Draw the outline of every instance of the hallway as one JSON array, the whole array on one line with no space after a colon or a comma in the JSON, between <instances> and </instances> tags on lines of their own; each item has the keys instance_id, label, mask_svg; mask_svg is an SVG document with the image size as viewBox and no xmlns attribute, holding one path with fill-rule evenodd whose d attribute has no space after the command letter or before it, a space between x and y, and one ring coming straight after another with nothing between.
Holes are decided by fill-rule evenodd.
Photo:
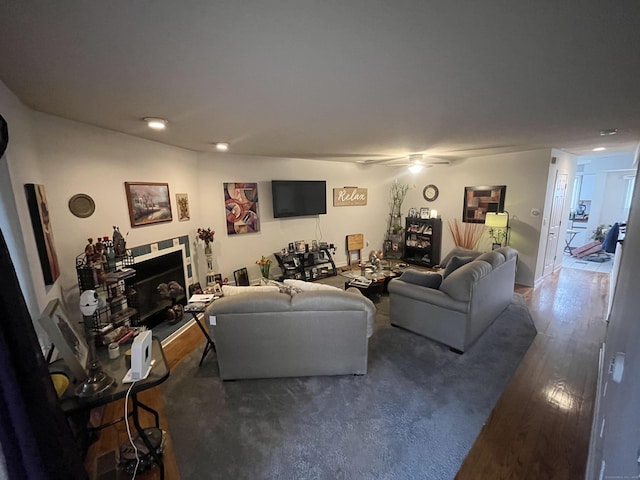
<instances>
[{"instance_id":1,"label":"hallway","mask_svg":"<svg viewBox=\"0 0 640 480\"><path fill-rule=\"evenodd\" d=\"M609 275L572 265L551 275L537 288L517 288L518 292L524 295L539 333L497 404L458 473L456 479L537 479L571 479L584 478L596 390L599 348L604 339L606 327L605 321L609 286Z\"/></svg>"}]
</instances>

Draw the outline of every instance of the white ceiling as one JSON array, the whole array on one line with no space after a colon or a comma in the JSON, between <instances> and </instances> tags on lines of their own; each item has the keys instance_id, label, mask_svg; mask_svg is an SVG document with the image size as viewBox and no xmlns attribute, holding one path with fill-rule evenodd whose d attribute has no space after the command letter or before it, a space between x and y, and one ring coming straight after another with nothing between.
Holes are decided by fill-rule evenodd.
<instances>
[{"instance_id":1,"label":"white ceiling","mask_svg":"<svg viewBox=\"0 0 640 480\"><path fill-rule=\"evenodd\" d=\"M553 146L579 155L600 144L614 150L633 150L640 138L640 2L636 0L511 2L507 0L460 1L396 0L203 0L197 1L153 0L68 1L2 0L0 7L0 78L26 105L43 112L198 151L213 151L213 141L228 141L235 154L354 161L371 160L423 153L451 159ZM146 115L169 119L167 131L152 132L139 120ZM604 128L619 128L619 135L603 138L597 133Z\"/></svg>"}]
</instances>

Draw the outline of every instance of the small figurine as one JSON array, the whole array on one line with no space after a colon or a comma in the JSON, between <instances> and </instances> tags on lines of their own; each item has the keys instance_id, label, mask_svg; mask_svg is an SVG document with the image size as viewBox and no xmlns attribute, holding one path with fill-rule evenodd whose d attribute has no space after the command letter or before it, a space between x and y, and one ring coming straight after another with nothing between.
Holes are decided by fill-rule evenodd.
<instances>
[{"instance_id":1,"label":"small figurine","mask_svg":"<svg viewBox=\"0 0 640 480\"><path fill-rule=\"evenodd\" d=\"M122 257L126 256L126 243L124 238L120 232L118 227L114 225L113 238L113 246L116 257Z\"/></svg>"}]
</instances>

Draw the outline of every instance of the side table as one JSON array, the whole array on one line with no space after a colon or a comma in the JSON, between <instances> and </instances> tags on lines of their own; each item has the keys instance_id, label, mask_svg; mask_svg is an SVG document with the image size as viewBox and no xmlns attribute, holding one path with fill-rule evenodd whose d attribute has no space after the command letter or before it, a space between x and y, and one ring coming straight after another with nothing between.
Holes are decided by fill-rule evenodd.
<instances>
[{"instance_id":1,"label":"side table","mask_svg":"<svg viewBox=\"0 0 640 480\"><path fill-rule=\"evenodd\" d=\"M98 407L126 397L127 392L131 386L129 396L132 401L132 410L128 413L133 419L134 426L139 436L160 468L160 479L164 480L164 466L162 458L151 443L139 421L139 412L140 408L152 414L155 421L155 427L159 429L159 414L150 407L141 402L138 398L139 393L159 385L165 381L169 376L170 371L160 341L157 337L153 337L152 348L152 358L155 362L147 378L137 381L132 385L122 381L129 368L126 364L125 355L121 354L117 359L109 359L106 349L99 349L98 355L104 371L106 373L115 379L114 385L100 394L93 397L80 398L70 393L63 395L60 399L60 405L63 411L68 417L79 412L88 411ZM56 370L67 374L66 365L56 362L50 365L50 371L54 374ZM122 420L129 421L124 416ZM98 429L109 425L99 426Z\"/></svg>"},{"instance_id":2,"label":"side table","mask_svg":"<svg viewBox=\"0 0 640 480\"><path fill-rule=\"evenodd\" d=\"M206 343L199 364L201 366L208 353L212 351L217 353L214 342L210 336L206 329L200 322L198 317L200 313L204 313L208 304L200 302L193 303L187 304L184 309L185 313L190 313L193 317L196 324L204 336L206 341Z\"/></svg>"}]
</instances>

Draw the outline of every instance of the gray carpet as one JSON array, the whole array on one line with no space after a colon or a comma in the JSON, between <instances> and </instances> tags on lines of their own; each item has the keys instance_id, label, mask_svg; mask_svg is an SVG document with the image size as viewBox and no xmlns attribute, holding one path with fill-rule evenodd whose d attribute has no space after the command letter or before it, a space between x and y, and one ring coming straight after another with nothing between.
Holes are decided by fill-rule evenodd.
<instances>
[{"instance_id":1,"label":"gray carpet","mask_svg":"<svg viewBox=\"0 0 640 480\"><path fill-rule=\"evenodd\" d=\"M211 354L199 368L200 348L177 367L162 387L172 436L182 480L223 479L453 479L484 423L536 334L535 328L522 298L515 294L513 302L476 343L463 356L452 353L448 348L405 330L389 326L388 297L381 297L377 304L376 331L370 341L368 374L364 376L317 377L280 379L242 380L223 383L219 378L215 356Z\"/></svg>"}]
</instances>

